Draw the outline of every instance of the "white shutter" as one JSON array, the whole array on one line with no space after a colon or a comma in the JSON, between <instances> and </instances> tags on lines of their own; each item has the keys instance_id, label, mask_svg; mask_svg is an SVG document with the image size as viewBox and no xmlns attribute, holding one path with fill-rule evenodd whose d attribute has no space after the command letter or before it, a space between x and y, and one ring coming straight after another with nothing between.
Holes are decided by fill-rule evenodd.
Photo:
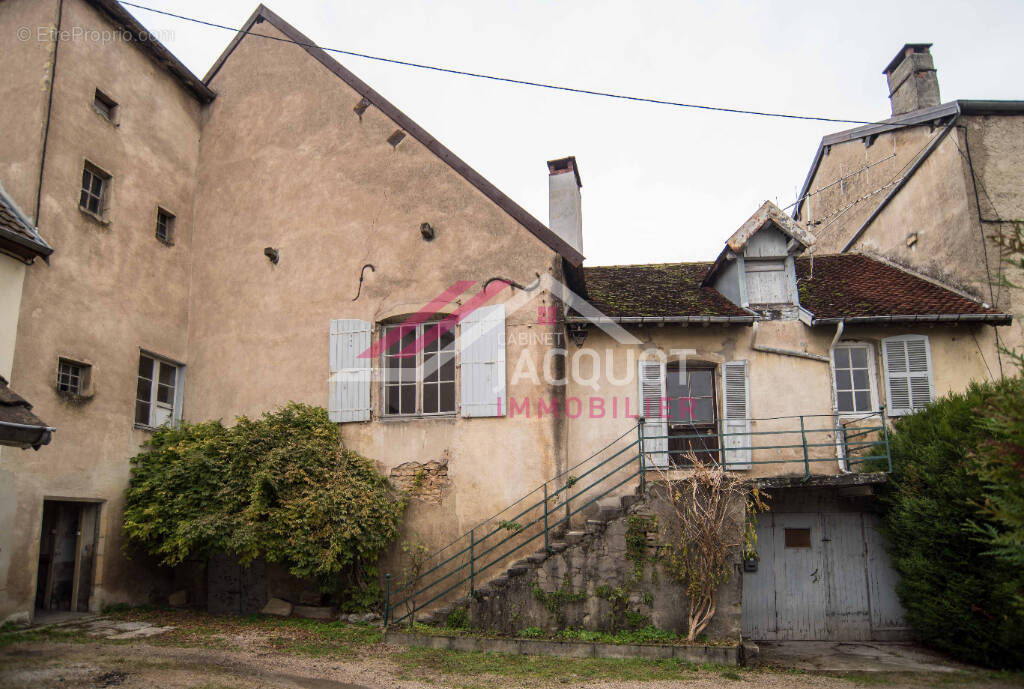
<instances>
[{"instance_id":1,"label":"white shutter","mask_svg":"<svg viewBox=\"0 0 1024 689\"><path fill-rule=\"evenodd\" d=\"M666 363L658 361L639 361L639 399L640 405L639 416L644 417L643 433L644 439L642 451L646 457L645 462L647 466L664 467L669 466L668 443L668 422L663 416L663 402L666 396Z\"/></svg>"},{"instance_id":2,"label":"white shutter","mask_svg":"<svg viewBox=\"0 0 1024 689\"><path fill-rule=\"evenodd\" d=\"M723 363L722 369L722 382L724 414L721 422L723 437L724 464L726 469L747 469L751 467L752 446L751 425L749 417L749 399L748 362L744 360Z\"/></svg>"},{"instance_id":3,"label":"white shutter","mask_svg":"<svg viewBox=\"0 0 1024 689\"><path fill-rule=\"evenodd\" d=\"M886 338L882 340L887 393L887 405L890 417L908 414L923 407L933 400L933 384L929 342L926 336L910 335Z\"/></svg>"},{"instance_id":4,"label":"white shutter","mask_svg":"<svg viewBox=\"0 0 1024 689\"><path fill-rule=\"evenodd\" d=\"M503 416L507 414L505 347L505 304L479 307L468 314L461 322L460 344L461 360L461 416L466 417L482 417Z\"/></svg>"},{"instance_id":5,"label":"white shutter","mask_svg":"<svg viewBox=\"0 0 1024 689\"><path fill-rule=\"evenodd\" d=\"M366 421L370 419L370 404L371 358L358 356L370 348L371 323L355 319L331 320L330 343L330 368L328 409L330 420L336 422Z\"/></svg>"}]
</instances>

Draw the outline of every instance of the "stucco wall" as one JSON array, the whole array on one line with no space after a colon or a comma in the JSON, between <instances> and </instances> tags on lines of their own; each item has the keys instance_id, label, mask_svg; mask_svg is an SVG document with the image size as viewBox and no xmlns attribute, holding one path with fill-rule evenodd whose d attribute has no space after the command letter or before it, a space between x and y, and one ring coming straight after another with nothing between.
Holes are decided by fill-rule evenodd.
<instances>
[{"instance_id":1,"label":"stucco wall","mask_svg":"<svg viewBox=\"0 0 1024 689\"><path fill-rule=\"evenodd\" d=\"M9 380L13 363L23 284L26 268L24 263L8 256L0 255L0 375Z\"/></svg>"},{"instance_id":2,"label":"stucco wall","mask_svg":"<svg viewBox=\"0 0 1024 689\"><path fill-rule=\"evenodd\" d=\"M39 261L26 273L11 385L35 405L36 414L58 429L51 444L36 452L6 453L0 471L0 485L10 486L18 508L4 522L2 550L11 560L0 564L0 581L7 581L0 599L0 621L14 610L32 609L43 498L103 500L93 606L126 600L145 600L160 584L138 558L128 562L121 554L120 515L129 468L128 460L148 435L133 428L134 404L140 347L180 361L188 361L186 345L192 198L199 137L199 106L173 78L134 45L117 40L100 43L81 39L63 41L60 46L39 228L55 251L48 266ZM88 159L114 176L108 222L101 223L77 209L84 160ZM67 405L55 392L57 361L63 355L92 365L94 397L83 405ZM64 3L63 29L110 30L106 20L84 2L71 0ZM16 43L4 57L21 63L35 60L26 73L35 79L35 89L43 90L49 71L35 42ZM165 246L154 237L158 204L177 215L175 246ZM92 109L97 87L119 103L116 126ZM29 149L5 149L1 163L11 169L39 162ZM37 110L19 110L4 121L37 124ZM54 14L56 3L5 3L3 17L8 22L7 7L28 4L49 5Z\"/></svg>"}]
</instances>

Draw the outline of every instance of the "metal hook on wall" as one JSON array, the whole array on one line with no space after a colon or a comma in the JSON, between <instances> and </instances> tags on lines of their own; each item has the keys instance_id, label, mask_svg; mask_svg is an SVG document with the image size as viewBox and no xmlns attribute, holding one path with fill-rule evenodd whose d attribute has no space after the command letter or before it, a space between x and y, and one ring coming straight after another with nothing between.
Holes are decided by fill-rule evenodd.
<instances>
[{"instance_id":1,"label":"metal hook on wall","mask_svg":"<svg viewBox=\"0 0 1024 689\"><path fill-rule=\"evenodd\" d=\"M351 300L356 301L359 297L361 293L361 289L364 278L366 268L370 268L371 272L375 272L375 268L372 264L366 263L368 264L363 265L360 272L359 282L356 296Z\"/></svg>"}]
</instances>

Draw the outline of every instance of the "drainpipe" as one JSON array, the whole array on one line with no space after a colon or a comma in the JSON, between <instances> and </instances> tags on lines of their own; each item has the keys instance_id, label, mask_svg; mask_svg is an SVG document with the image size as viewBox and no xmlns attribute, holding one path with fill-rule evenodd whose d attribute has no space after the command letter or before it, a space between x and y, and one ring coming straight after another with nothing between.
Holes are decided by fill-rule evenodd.
<instances>
[{"instance_id":1,"label":"drainpipe","mask_svg":"<svg viewBox=\"0 0 1024 689\"><path fill-rule=\"evenodd\" d=\"M41 201L45 164L50 127L58 56L62 28L63 0L59 0L53 59L50 71L50 80L48 93L40 160L35 211L33 221L36 227L40 227L40 219ZM44 261L48 262L48 257L44 257Z\"/></svg>"},{"instance_id":2,"label":"drainpipe","mask_svg":"<svg viewBox=\"0 0 1024 689\"><path fill-rule=\"evenodd\" d=\"M750 345L751 349L756 351L786 356L790 356L818 361L826 363L831 363L830 357L796 350L789 350L759 345L756 342L759 324L756 320L752 326ZM833 344L841 334L842 323L839 328Z\"/></svg>"}]
</instances>

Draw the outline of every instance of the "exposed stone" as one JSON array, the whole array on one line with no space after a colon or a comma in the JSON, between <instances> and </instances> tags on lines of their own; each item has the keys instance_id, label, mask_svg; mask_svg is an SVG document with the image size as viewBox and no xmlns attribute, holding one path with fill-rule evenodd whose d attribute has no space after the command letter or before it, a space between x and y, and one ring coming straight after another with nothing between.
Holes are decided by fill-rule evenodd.
<instances>
[{"instance_id":1,"label":"exposed stone","mask_svg":"<svg viewBox=\"0 0 1024 689\"><path fill-rule=\"evenodd\" d=\"M449 487L448 470L448 459L445 457L440 460L430 461L423 463L412 461L398 465L391 470L390 479L399 489L408 492L410 496L416 499L435 504L440 504L444 491Z\"/></svg>"},{"instance_id":2,"label":"exposed stone","mask_svg":"<svg viewBox=\"0 0 1024 689\"><path fill-rule=\"evenodd\" d=\"M271 598L261 610L262 614L286 617L290 616L293 611L293 604L287 601L277 598Z\"/></svg>"},{"instance_id":3,"label":"exposed stone","mask_svg":"<svg viewBox=\"0 0 1024 689\"><path fill-rule=\"evenodd\" d=\"M295 605L291 613L297 617L320 620L334 620L337 616L337 611L334 607L320 606Z\"/></svg>"},{"instance_id":4,"label":"exposed stone","mask_svg":"<svg viewBox=\"0 0 1024 689\"><path fill-rule=\"evenodd\" d=\"M175 607L182 607L188 604L188 592L185 590L180 590L171 594L168 598L168 605Z\"/></svg>"}]
</instances>

